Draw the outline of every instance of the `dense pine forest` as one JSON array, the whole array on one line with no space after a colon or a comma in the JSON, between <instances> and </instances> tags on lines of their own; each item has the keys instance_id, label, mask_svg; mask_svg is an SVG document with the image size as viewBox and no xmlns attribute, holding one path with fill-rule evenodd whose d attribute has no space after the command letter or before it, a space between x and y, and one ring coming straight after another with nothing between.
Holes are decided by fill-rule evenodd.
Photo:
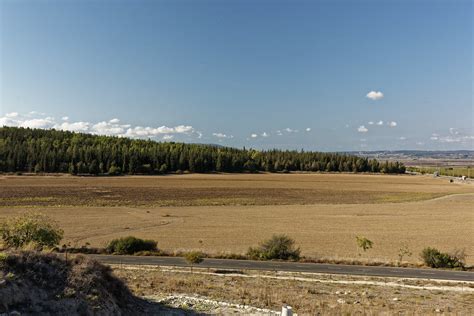
<instances>
[{"instance_id":1,"label":"dense pine forest","mask_svg":"<svg viewBox=\"0 0 474 316\"><path fill-rule=\"evenodd\" d=\"M137 174L162 174L172 172L180 173L185 171L201 173L210 172L256 172L260 171L275 172L304 171L405 173L405 167L399 162L385 162L343 154L314 152L273 150L261 151L250 149L240 149L210 145L162 142L85 134L62 131L9 127L1 127L0 132L0 172L36 172L102 175Z\"/></svg>"}]
</instances>

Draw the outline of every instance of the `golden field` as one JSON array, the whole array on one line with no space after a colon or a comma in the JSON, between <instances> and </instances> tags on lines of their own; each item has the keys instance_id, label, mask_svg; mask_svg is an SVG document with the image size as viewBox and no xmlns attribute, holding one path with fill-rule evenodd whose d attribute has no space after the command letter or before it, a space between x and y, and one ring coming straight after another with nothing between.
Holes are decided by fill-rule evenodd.
<instances>
[{"instance_id":1,"label":"golden field","mask_svg":"<svg viewBox=\"0 0 474 316\"><path fill-rule=\"evenodd\" d=\"M32 209L45 213L58 221L65 232L65 241L77 247L89 242L93 246L102 246L115 237L130 235L157 240L160 248L170 251L198 249L213 254L225 252L241 253L274 233L285 233L294 238L305 256L341 259L367 259L381 261L395 261L401 244L406 243L414 255L406 260L419 262L418 254L424 246L432 246L448 252L456 248L466 248L469 264L474 264L474 185L470 183L450 183L445 179L436 179L428 176L337 174L202 174L166 176L141 176L106 178L59 176L0 176L0 217L7 217ZM374 241L374 248L359 257L355 241L356 235L363 235Z\"/></svg>"}]
</instances>

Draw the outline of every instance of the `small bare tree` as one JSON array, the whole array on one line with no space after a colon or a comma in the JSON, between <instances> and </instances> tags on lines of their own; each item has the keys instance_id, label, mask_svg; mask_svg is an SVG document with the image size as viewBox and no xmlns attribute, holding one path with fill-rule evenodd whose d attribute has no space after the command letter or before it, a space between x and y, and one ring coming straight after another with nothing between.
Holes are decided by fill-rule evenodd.
<instances>
[{"instance_id":1,"label":"small bare tree","mask_svg":"<svg viewBox=\"0 0 474 316\"><path fill-rule=\"evenodd\" d=\"M407 256L409 257L412 256L412 252L409 249L408 245L405 243L404 243L400 246L398 254L398 265L401 265L402 262L404 257Z\"/></svg>"}]
</instances>

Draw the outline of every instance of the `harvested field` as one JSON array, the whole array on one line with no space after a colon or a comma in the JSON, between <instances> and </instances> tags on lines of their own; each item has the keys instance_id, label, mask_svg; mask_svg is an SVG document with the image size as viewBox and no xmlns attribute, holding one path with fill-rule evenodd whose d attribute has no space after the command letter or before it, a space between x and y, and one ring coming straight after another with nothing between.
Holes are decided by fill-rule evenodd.
<instances>
[{"instance_id":1,"label":"harvested field","mask_svg":"<svg viewBox=\"0 0 474 316\"><path fill-rule=\"evenodd\" d=\"M223 174L205 175L194 174L190 175L166 176L98 177L44 176L0 176L0 206L15 206L26 207L49 206L53 207L72 206L139 206L148 207L171 206L240 205L346 204L401 202L424 200L449 194L473 192L473 187L429 177L386 175L324 174Z\"/></svg>"},{"instance_id":2,"label":"harvested field","mask_svg":"<svg viewBox=\"0 0 474 316\"><path fill-rule=\"evenodd\" d=\"M474 188L473 184L451 183L445 179L435 179L431 177L339 174L239 174L235 175L192 175L153 177L84 178L64 176L54 177L1 177L0 216L11 216L32 208L47 214L60 222L65 232L66 241L78 247L88 242L93 246L103 246L112 238L129 235L157 240L160 248L170 251L198 249L213 254L225 252L243 253L250 247L274 233L285 233L294 238L305 256L343 260L353 258L395 262L401 243L406 243L414 255L406 259L411 262L419 261L418 254L424 246L432 246L448 252L456 248L465 248L468 255L468 263L474 264L474 244L471 239L474 234ZM355 242L355 235L363 235L374 241L374 248L359 257ZM97 198L101 194L114 197L113 203Z\"/></svg>"}]
</instances>

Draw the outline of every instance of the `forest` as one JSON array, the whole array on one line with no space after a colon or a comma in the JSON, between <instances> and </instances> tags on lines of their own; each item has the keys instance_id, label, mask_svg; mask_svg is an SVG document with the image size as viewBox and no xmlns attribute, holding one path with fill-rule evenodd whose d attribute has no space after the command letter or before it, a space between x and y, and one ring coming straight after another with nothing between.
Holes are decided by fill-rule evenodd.
<instances>
[{"instance_id":1,"label":"forest","mask_svg":"<svg viewBox=\"0 0 474 316\"><path fill-rule=\"evenodd\" d=\"M293 171L336 172L405 173L405 166L398 162L380 162L376 160L347 154L306 151L272 150L239 149L214 145L179 143L95 135L64 131L9 127L1 127L0 132L0 172L68 173L76 175L160 174L190 172L197 173L220 172L289 172Z\"/></svg>"}]
</instances>

